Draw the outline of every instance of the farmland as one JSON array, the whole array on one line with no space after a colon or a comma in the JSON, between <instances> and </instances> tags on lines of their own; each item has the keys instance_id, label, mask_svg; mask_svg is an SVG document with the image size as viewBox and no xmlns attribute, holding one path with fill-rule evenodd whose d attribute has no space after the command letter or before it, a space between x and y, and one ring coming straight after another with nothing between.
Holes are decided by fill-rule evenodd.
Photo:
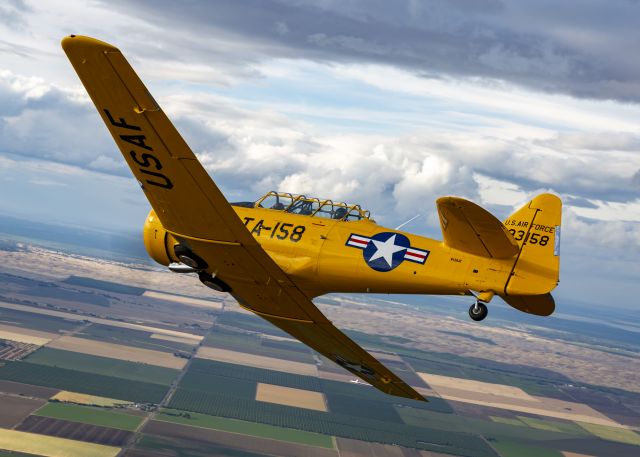
<instances>
[{"instance_id":1,"label":"farmland","mask_svg":"<svg viewBox=\"0 0 640 457\"><path fill-rule=\"evenodd\" d=\"M0 415L0 427L11 428L17 424L34 411L41 407L45 402L42 400L18 397L7 395L0 395L0 405L2 405L2 415Z\"/></svg>"},{"instance_id":2,"label":"farmland","mask_svg":"<svg viewBox=\"0 0 640 457\"><path fill-rule=\"evenodd\" d=\"M3 306L0 310L0 324L10 324L10 325L44 332L57 333L60 331L68 331L79 326L79 321L71 321L56 317L42 314L38 314L11 309Z\"/></svg>"},{"instance_id":3,"label":"farmland","mask_svg":"<svg viewBox=\"0 0 640 457\"><path fill-rule=\"evenodd\" d=\"M278 427L270 425L258 423L194 413L189 413L186 415L181 411L166 409L156 417L156 420L176 423L242 434L252 436L322 447L333 448L333 442L330 436L287 428Z\"/></svg>"},{"instance_id":4,"label":"farmland","mask_svg":"<svg viewBox=\"0 0 640 457\"><path fill-rule=\"evenodd\" d=\"M322 411L327 411L326 402L323 394L319 392L305 390L262 383L258 383L256 395L256 400L270 403L279 404Z\"/></svg>"},{"instance_id":5,"label":"farmland","mask_svg":"<svg viewBox=\"0 0 640 457\"><path fill-rule=\"evenodd\" d=\"M127 380L118 378L79 371L23 362L6 362L4 366L0 366L0 379L68 390L87 394L146 403L157 403L163 398L167 388L158 384Z\"/></svg>"},{"instance_id":6,"label":"farmland","mask_svg":"<svg viewBox=\"0 0 640 457\"><path fill-rule=\"evenodd\" d=\"M198 340L181 338L181 341L189 341L189 343L179 342L167 340L152 339L153 332L111 326L98 324L94 324L82 331L82 337L88 339L154 350L172 353L176 351L185 351L190 352Z\"/></svg>"},{"instance_id":7,"label":"farmland","mask_svg":"<svg viewBox=\"0 0 640 457\"><path fill-rule=\"evenodd\" d=\"M142 421L141 417L93 407L52 402L45 405L34 413L33 415L94 425L131 431L136 430Z\"/></svg>"},{"instance_id":8,"label":"farmland","mask_svg":"<svg viewBox=\"0 0 640 457\"><path fill-rule=\"evenodd\" d=\"M312 377L250 367L195 359L168 406L175 409L266 424L278 427L291 428L328 435L370 441L392 443L434 451L446 449L453 454L465 455L471 447L478 456L494 456L494 452L480 440L469 434L457 432L446 433L425 427L419 428L404 424L391 405L406 403L421 407L431 406L397 398L391 399L376 390L363 386L323 380ZM256 383L270 379L269 384L298 388L325 393L328 400L330 413L282 405L254 401ZM332 404L339 410L333 412Z\"/></svg>"},{"instance_id":9,"label":"farmland","mask_svg":"<svg viewBox=\"0 0 640 457\"><path fill-rule=\"evenodd\" d=\"M72 275L63 281L67 284L80 286L93 289L122 294L137 295L142 295L145 291L145 289L108 281L100 280L93 278L74 276Z\"/></svg>"},{"instance_id":10,"label":"farmland","mask_svg":"<svg viewBox=\"0 0 640 457\"><path fill-rule=\"evenodd\" d=\"M176 357L170 353L104 342L65 335L49 343L47 347L103 357L147 364L176 369L181 369L186 363L185 359Z\"/></svg>"},{"instance_id":11,"label":"farmland","mask_svg":"<svg viewBox=\"0 0 640 457\"><path fill-rule=\"evenodd\" d=\"M126 405L131 402L121 400L89 395L66 391L61 391L51 397L51 400L92 406L113 407Z\"/></svg>"},{"instance_id":12,"label":"farmland","mask_svg":"<svg viewBox=\"0 0 640 457\"><path fill-rule=\"evenodd\" d=\"M45 347L33 353L25 359L26 362L54 367L69 369L76 369L80 371L119 378L165 385L169 385L179 372L173 369L157 366L98 356L91 355Z\"/></svg>"},{"instance_id":13,"label":"farmland","mask_svg":"<svg viewBox=\"0 0 640 457\"><path fill-rule=\"evenodd\" d=\"M514 457L526 456L559 457L561 451L590 455L637 456L640 396L605 386L596 387L575 383L568 372L580 373L566 354L575 355L574 347L542 339L517 326L477 325L373 298L364 305L352 298L328 297L321 307L334 322L397 374L430 397L428 404L386 395L367 385L350 383L354 376L252 314L237 312L239 308L229 297L211 293L189 278L127 264L99 261L40 250L29 252L12 251L0 269L1 330L8 334L54 341L23 360L0 365L0 399L3 405L0 425L40 437L106 443L118 446L136 443L122 454L133 457L168 455L262 457L266 455L325 457L375 455L382 457L415 456L423 449L435 455ZM172 360L176 351L191 356L202 340L201 355L222 360L191 359L172 398L161 404L185 359L174 369L124 359L144 354ZM549 357L565 361L566 372L548 370L540 356L530 364L510 362L523 344L549 348ZM583 413L602 420L603 425L577 424L571 420L547 417L553 411L574 417ZM636 360L627 353L628 369L612 363L628 379ZM15 261L22 270L20 278L2 272ZM54 402L58 400L102 404L102 409ZM160 411L142 427L138 426L154 409L145 403L160 404ZM114 399L126 404L123 408L109 409ZM67 440L48 442L57 451ZM518 407L536 407L539 415ZM210 295L216 306L206 305ZM99 306L104 298L110 307Z\"/></svg>"},{"instance_id":14,"label":"farmland","mask_svg":"<svg viewBox=\"0 0 640 457\"><path fill-rule=\"evenodd\" d=\"M115 457L121 449L114 447L94 444L25 432L10 430L0 429L0 449L15 451L44 456L87 457L85 456L100 457Z\"/></svg>"},{"instance_id":15,"label":"farmland","mask_svg":"<svg viewBox=\"0 0 640 457\"><path fill-rule=\"evenodd\" d=\"M110 446L122 446L131 438L132 432L119 429L105 427L34 415L32 415L19 424L16 430L69 439Z\"/></svg>"}]
</instances>

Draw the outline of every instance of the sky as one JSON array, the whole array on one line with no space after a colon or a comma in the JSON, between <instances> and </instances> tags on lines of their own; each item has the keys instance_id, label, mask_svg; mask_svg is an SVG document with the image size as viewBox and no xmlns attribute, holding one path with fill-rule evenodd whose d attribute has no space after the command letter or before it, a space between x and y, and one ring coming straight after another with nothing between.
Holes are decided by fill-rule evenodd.
<instances>
[{"instance_id":1,"label":"sky","mask_svg":"<svg viewBox=\"0 0 640 457\"><path fill-rule=\"evenodd\" d=\"M61 49L59 40L70 34L90 35L120 48L230 201L253 200L272 189L362 204L380 224L393 228L419 214L404 230L440 239L435 199L451 194L475 201L503 219L538 193L551 191L564 199L561 280L556 295L561 299L637 310L640 292L640 60L635 57L640 46L640 2L636 0L574 0L558 1L492 0L341 0L61 1L4 0L0 10L0 213L50 223L130 232L140 230L149 207Z\"/></svg>"}]
</instances>

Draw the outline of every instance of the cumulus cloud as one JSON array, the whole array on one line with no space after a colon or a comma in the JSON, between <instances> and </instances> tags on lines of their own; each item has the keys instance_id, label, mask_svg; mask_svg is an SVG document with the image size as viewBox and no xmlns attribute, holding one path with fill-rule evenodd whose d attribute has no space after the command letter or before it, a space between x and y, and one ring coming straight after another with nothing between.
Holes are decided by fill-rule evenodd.
<instances>
[{"instance_id":1,"label":"cumulus cloud","mask_svg":"<svg viewBox=\"0 0 640 457\"><path fill-rule=\"evenodd\" d=\"M74 164L99 170L122 173L126 170L121 160L116 160L117 156L109 136L95 112L94 106L88 103L86 96L79 100L74 92L59 88L39 78L16 75L9 71L1 70L0 78L0 152L50 160L61 163Z\"/></svg>"}]
</instances>

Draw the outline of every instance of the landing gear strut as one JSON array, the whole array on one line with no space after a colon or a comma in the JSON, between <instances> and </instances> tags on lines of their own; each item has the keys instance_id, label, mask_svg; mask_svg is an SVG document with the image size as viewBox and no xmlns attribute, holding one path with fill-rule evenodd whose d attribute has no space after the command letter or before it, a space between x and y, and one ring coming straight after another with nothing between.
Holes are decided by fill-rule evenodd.
<instances>
[{"instance_id":1,"label":"landing gear strut","mask_svg":"<svg viewBox=\"0 0 640 457\"><path fill-rule=\"evenodd\" d=\"M486 305L478 300L469 308L469 315L473 321L481 321L486 317L488 313L488 309Z\"/></svg>"},{"instance_id":2,"label":"landing gear strut","mask_svg":"<svg viewBox=\"0 0 640 457\"><path fill-rule=\"evenodd\" d=\"M206 286L210 288L219 292L230 292L231 290L230 286L225 282L218 278L213 276L208 273L204 272L200 272L199 277L200 281Z\"/></svg>"},{"instance_id":3,"label":"landing gear strut","mask_svg":"<svg viewBox=\"0 0 640 457\"><path fill-rule=\"evenodd\" d=\"M179 244L174 247L174 252L180 261L182 263L195 270L205 270L208 266L205 261L190 250Z\"/></svg>"}]
</instances>

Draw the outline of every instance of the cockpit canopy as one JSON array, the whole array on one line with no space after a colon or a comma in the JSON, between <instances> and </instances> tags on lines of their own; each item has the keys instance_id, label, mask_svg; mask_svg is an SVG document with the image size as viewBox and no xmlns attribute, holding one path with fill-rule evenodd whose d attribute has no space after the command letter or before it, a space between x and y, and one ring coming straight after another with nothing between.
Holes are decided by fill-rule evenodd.
<instances>
[{"instance_id":1,"label":"cockpit canopy","mask_svg":"<svg viewBox=\"0 0 640 457\"><path fill-rule=\"evenodd\" d=\"M360 205L351 205L341 202L335 202L331 200L325 200L307 196L280 192L271 191L257 201L254 206L256 207L282 211L294 214L307 215L315 217L346 221L356 221L366 219L370 219L370 211L361 209Z\"/></svg>"}]
</instances>

